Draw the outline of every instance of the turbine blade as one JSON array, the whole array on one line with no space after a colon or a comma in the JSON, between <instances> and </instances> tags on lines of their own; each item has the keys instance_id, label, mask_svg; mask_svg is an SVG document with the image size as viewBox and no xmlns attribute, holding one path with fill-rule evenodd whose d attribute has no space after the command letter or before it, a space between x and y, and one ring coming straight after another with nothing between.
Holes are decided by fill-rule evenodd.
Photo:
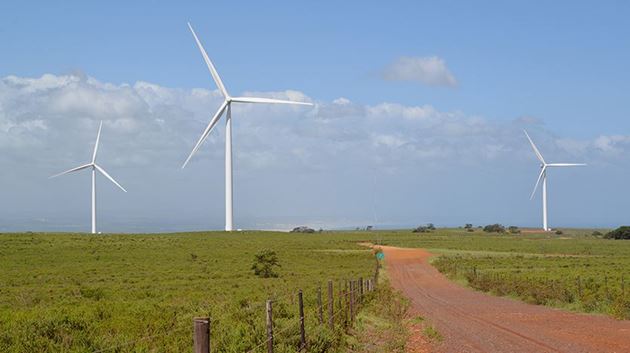
<instances>
[{"instance_id":1,"label":"turbine blade","mask_svg":"<svg viewBox=\"0 0 630 353\"><path fill-rule=\"evenodd\" d=\"M539 184L544 175L544 174L546 170L546 166L542 168L536 183L531 195L530 196L530 200L532 200Z\"/></svg>"},{"instance_id":2,"label":"turbine blade","mask_svg":"<svg viewBox=\"0 0 630 353\"><path fill-rule=\"evenodd\" d=\"M97 136L96 142L94 148L93 154L92 163L95 163L97 151L99 146L99 142L101 133L102 125L102 120L101 120L98 131Z\"/></svg>"},{"instance_id":3,"label":"turbine blade","mask_svg":"<svg viewBox=\"0 0 630 353\"><path fill-rule=\"evenodd\" d=\"M99 166L95 164L94 163L95 168L111 181L122 190L122 191L127 192L122 186L107 173L104 169Z\"/></svg>"},{"instance_id":4,"label":"turbine blade","mask_svg":"<svg viewBox=\"0 0 630 353\"><path fill-rule=\"evenodd\" d=\"M261 103L280 104L284 104L303 105L312 106L312 103L284 100L272 99L268 98L246 97L235 97L230 100L235 102L244 103Z\"/></svg>"},{"instance_id":5,"label":"turbine blade","mask_svg":"<svg viewBox=\"0 0 630 353\"><path fill-rule=\"evenodd\" d=\"M538 159L544 164L546 164L542 155L535 145L534 143L528 134L526 130L523 130L533 149Z\"/></svg>"},{"instance_id":6,"label":"turbine blade","mask_svg":"<svg viewBox=\"0 0 630 353\"><path fill-rule=\"evenodd\" d=\"M71 169L51 176L48 178L53 178L66 174L81 170L89 167L93 165L92 163L88 164L87 164L77 167Z\"/></svg>"},{"instance_id":7,"label":"turbine blade","mask_svg":"<svg viewBox=\"0 0 630 353\"><path fill-rule=\"evenodd\" d=\"M569 167L582 166L586 166L586 164L582 163L550 163L552 164L547 164L548 167Z\"/></svg>"},{"instance_id":8,"label":"turbine blade","mask_svg":"<svg viewBox=\"0 0 630 353\"><path fill-rule=\"evenodd\" d=\"M217 86L225 98L229 97L229 94L227 92L217 71L207 54L196 34L190 23L188 23L188 26L193 35L198 47L199 48L209 70Z\"/></svg>"},{"instance_id":9,"label":"turbine blade","mask_svg":"<svg viewBox=\"0 0 630 353\"><path fill-rule=\"evenodd\" d=\"M220 118L229 103L225 100L223 103L215 114L202 134L198 140L196 144L186 160L182 166L183 170L192 157L197 151L210 133Z\"/></svg>"}]
</instances>

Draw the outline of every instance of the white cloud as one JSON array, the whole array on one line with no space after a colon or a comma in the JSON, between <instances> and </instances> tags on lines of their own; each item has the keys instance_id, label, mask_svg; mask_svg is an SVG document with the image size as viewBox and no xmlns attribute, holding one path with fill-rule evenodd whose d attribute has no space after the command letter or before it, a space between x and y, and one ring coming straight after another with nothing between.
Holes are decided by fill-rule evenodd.
<instances>
[{"instance_id":1,"label":"white cloud","mask_svg":"<svg viewBox=\"0 0 630 353\"><path fill-rule=\"evenodd\" d=\"M257 195L238 205L253 213L276 210L280 214L292 213L299 201L293 198L296 193L304 194L304 202L301 209L310 214L317 203L308 201L312 199L333 205L332 213L343 212L348 206L340 198L352 199L358 191L371 188L365 180L365 170L376 170L388 175L388 185L406 195L410 190L399 180L432 175L458 175L471 169L489 166L508 170L537 163L520 127L533 121L529 119L501 123L458 111L442 111L428 104L410 106L387 102L365 105L341 97L328 102L316 101L302 92L290 91L255 93L259 96L314 102L314 107L275 105L235 105L233 112L236 195L252 195L246 191L249 184ZM190 212L207 207L193 202L200 193L215 192L214 198L198 197L198 203L210 202L216 206L215 213L222 213L224 124L217 126L185 172L178 169L223 99L217 90L171 88L140 81L132 85L104 83L90 77L70 75L45 75L39 78L5 77L0 83L0 185L11 185L15 193L14 200L21 200L18 190L26 194L36 185L42 185L43 190L32 191L33 195L54 195L54 201L67 196L54 187L64 182L55 180L55 184L42 184L47 176L89 160L99 120L105 121L99 158L104 167L130 190L132 198L134 189L145 188L149 191L135 195L143 212L150 213L157 207L156 195L168 194L163 197L177 209L171 212ZM630 150L630 136L602 136L589 140L558 138L538 124L530 133L548 160L588 162L624 158ZM55 203L37 199L37 203L55 210ZM187 195L181 188L192 190Z\"/></svg>"},{"instance_id":2,"label":"white cloud","mask_svg":"<svg viewBox=\"0 0 630 353\"><path fill-rule=\"evenodd\" d=\"M444 60L436 56L426 57L410 57L402 56L385 68L383 75L384 79L392 81L417 81L432 86L442 86L453 87L457 86L457 81L452 73L448 69Z\"/></svg>"}]
</instances>

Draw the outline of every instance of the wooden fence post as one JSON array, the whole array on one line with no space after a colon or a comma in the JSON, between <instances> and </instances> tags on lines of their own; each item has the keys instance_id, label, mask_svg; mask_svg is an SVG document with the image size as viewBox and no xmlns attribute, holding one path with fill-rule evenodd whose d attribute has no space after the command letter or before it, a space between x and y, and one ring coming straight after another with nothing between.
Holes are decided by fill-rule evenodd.
<instances>
[{"instance_id":1,"label":"wooden fence post","mask_svg":"<svg viewBox=\"0 0 630 353\"><path fill-rule=\"evenodd\" d=\"M360 277L359 280L359 296L361 302L364 292L364 282L362 277Z\"/></svg>"},{"instance_id":2,"label":"wooden fence post","mask_svg":"<svg viewBox=\"0 0 630 353\"><path fill-rule=\"evenodd\" d=\"M267 352L269 353L273 353L273 349L274 345L273 340L273 329L272 306L272 302L271 300L267 300L266 305L266 318L267 340Z\"/></svg>"},{"instance_id":3,"label":"wooden fence post","mask_svg":"<svg viewBox=\"0 0 630 353\"><path fill-rule=\"evenodd\" d=\"M349 320L349 299L348 294L349 296L348 287L348 282L346 279L344 286L344 308L345 306L344 315L344 327L348 327Z\"/></svg>"},{"instance_id":4,"label":"wooden fence post","mask_svg":"<svg viewBox=\"0 0 630 353\"><path fill-rule=\"evenodd\" d=\"M207 316L202 318L194 318L194 353L210 353L210 336L209 338L210 330L210 320Z\"/></svg>"},{"instance_id":5,"label":"wooden fence post","mask_svg":"<svg viewBox=\"0 0 630 353\"><path fill-rule=\"evenodd\" d=\"M344 305L344 301L343 282L340 282L339 285L339 291L338 289L339 295L339 314L340 312L339 320L342 324L343 322Z\"/></svg>"},{"instance_id":6,"label":"wooden fence post","mask_svg":"<svg viewBox=\"0 0 630 353\"><path fill-rule=\"evenodd\" d=\"M350 322L353 322L354 320L354 301L355 295L354 297L355 289L355 282L351 280L350 283L350 298L349 296L350 303L349 308L350 306Z\"/></svg>"},{"instance_id":7,"label":"wooden fence post","mask_svg":"<svg viewBox=\"0 0 630 353\"><path fill-rule=\"evenodd\" d=\"M305 349L306 347L306 339L305 335L304 316L303 297L303 293L301 289L300 289L298 293L299 310L300 324L300 350Z\"/></svg>"},{"instance_id":8,"label":"wooden fence post","mask_svg":"<svg viewBox=\"0 0 630 353\"><path fill-rule=\"evenodd\" d=\"M334 312L333 291L333 284L332 280L328 280L328 304L329 324L329 328L334 331Z\"/></svg>"},{"instance_id":9,"label":"wooden fence post","mask_svg":"<svg viewBox=\"0 0 630 353\"><path fill-rule=\"evenodd\" d=\"M322 293L321 286L319 286L317 291L318 311L319 321L320 325L322 325L324 321L323 316L323 308Z\"/></svg>"}]
</instances>

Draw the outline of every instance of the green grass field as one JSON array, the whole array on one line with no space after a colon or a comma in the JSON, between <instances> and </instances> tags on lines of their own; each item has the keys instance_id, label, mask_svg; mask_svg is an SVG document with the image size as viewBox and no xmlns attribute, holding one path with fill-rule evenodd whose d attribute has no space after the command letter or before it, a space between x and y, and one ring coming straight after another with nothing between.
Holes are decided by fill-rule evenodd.
<instances>
[{"instance_id":1,"label":"green grass field","mask_svg":"<svg viewBox=\"0 0 630 353\"><path fill-rule=\"evenodd\" d=\"M305 235L273 232L243 232L228 234L222 232L122 235L55 234L0 234L0 352L160 352L189 351L192 346L192 317L212 316L212 352L247 352L264 342L264 299L275 299L274 313L277 330L276 352L295 352L298 342L296 290L304 289L309 352L343 352L342 334L318 327L315 314L316 287L330 279L366 278L374 274L375 260L371 251L356 244L362 241L405 247L422 247L441 255L434 263L444 273L477 289L520 298L534 303L558 306L580 311L599 312L626 319L630 311L629 288L622 289L622 278L630 280L630 241L606 240L590 236L591 231L565 230L562 236L544 234L490 235L477 230L472 233L459 229L440 229L430 233L412 233L408 231L328 232ZM263 248L276 251L280 260L279 277L265 279L254 276L251 267L254 255Z\"/></svg>"},{"instance_id":2,"label":"green grass field","mask_svg":"<svg viewBox=\"0 0 630 353\"><path fill-rule=\"evenodd\" d=\"M297 311L296 291L303 288L307 315L307 326L315 327L315 288L330 279L368 278L374 271L375 261L371 251L335 234L326 233L310 235L264 232L242 232L230 234L215 232L153 235L19 234L0 234L0 352L90 352L110 348L142 338L150 337L109 351L160 352L189 351L192 346L192 317L211 315L213 348L214 352L246 352L264 341L264 301L269 297L277 300L274 308L278 331L295 322ZM251 270L254 254L262 249L271 249L277 252L281 266L278 278L257 278ZM293 351L298 339L298 329L295 325L277 339L276 351ZM311 347L336 346L331 332L315 332L311 329Z\"/></svg>"}]
</instances>

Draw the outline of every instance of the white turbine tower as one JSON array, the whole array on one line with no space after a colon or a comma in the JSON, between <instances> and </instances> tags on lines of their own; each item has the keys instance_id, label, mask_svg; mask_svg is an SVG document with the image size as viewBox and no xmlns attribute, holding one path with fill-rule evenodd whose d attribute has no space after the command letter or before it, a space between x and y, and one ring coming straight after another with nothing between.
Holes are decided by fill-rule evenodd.
<instances>
[{"instance_id":1,"label":"white turbine tower","mask_svg":"<svg viewBox=\"0 0 630 353\"><path fill-rule=\"evenodd\" d=\"M586 164L578 163L546 163L542 155L526 131L524 130L525 134L535 153L541 164L540 166L541 170L536 183L533 191L530 197L530 201L532 199L542 178L542 192L543 214L543 230L548 231L551 229L548 227L547 204L547 168L554 167L565 167L586 166Z\"/></svg>"},{"instance_id":2,"label":"white turbine tower","mask_svg":"<svg viewBox=\"0 0 630 353\"><path fill-rule=\"evenodd\" d=\"M232 103L261 103L282 104L313 105L310 103L272 99L267 98L245 97L231 97L228 93L214 66L203 47L191 25L188 23L191 32L210 72L218 88L224 97L224 101L216 112L203 132L182 167L183 169L200 147L212 130L225 111L226 113L225 168L225 231L233 231L233 189L232 166L232 136L231 107Z\"/></svg>"},{"instance_id":3,"label":"white turbine tower","mask_svg":"<svg viewBox=\"0 0 630 353\"><path fill-rule=\"evenodd\" d=\"M91 208L92 224L91 233L94 234L96 233L96 170L97 170L116 185L118 187L125 192L127 192L124 188L107 173L103 168L96 164L96 157L99 144L100 137L102 126L102 122L101 120L99 127L94 149L91 163L86 164L63 172L49 177L52 178L77 171L88 168L92 168L92 201Z\"/></svg>"}]
</instances>

